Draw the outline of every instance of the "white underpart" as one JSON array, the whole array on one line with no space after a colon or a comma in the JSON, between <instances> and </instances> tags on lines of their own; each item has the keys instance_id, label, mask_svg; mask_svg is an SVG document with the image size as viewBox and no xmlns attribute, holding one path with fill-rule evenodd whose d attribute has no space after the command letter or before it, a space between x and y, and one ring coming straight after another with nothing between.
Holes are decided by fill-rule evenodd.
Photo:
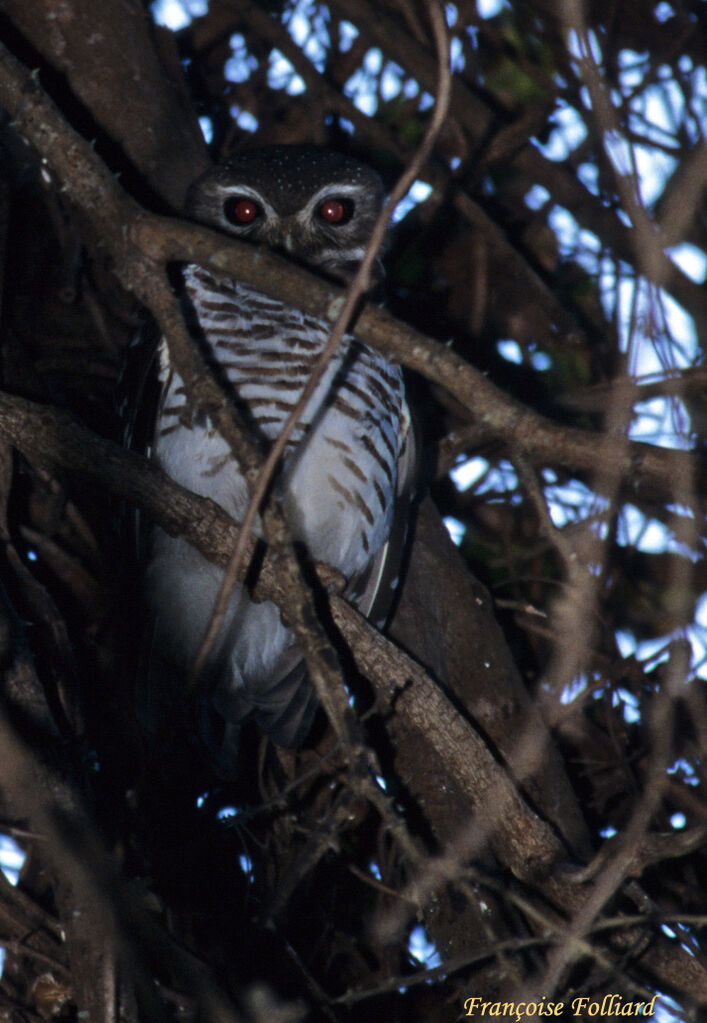
<instances>
[{"instance_id":1,"label":"white underpart","mask_svg":"<svg viewBox=\"0 0 707 1023\"><path fill-rule=\"evenodd\" d=\"M365 569L388 539L396 490L397 467L409 425L400 370L372 349L346 338L326 370L288 446L279 487L294 538L303 541L314 558L332 565L348 579ZM306 381L312 364L329 337L329 325L269 298L249 286L207 275L197 267L188 267L184 277L202 329L223 372L252 417L254 427L270 442L279 434ZM153 453L160 465L181 485L220 504L237 521L243 518L247 502L246 485L225 443L209 423L191 422L181 380L171 368L163 340L160 371L164 388ZM223 574L184 542L156 530L147 579L150 600L156 612L156 642L171 651L175 661L186 665L194 658L207 625ZM272 603L252 604L242 586L236 586L215 656L226 672L222 685L224 703L229 691L243 686L255 692L262 682L282 675L294 663L293 640Z\"/></svg>"}]
</instances>

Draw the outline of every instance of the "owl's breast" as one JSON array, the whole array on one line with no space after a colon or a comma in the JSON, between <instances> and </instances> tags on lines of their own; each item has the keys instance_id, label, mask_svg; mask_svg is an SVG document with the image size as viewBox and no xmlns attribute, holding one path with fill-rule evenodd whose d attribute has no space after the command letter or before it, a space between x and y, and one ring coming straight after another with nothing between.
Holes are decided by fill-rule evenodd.
<instances>
[{"instance_id":1,"label":"owl's breast","mask_svg":"<svg viewBox=\"0 0 707 1023\"><path fill-rule=\"evenodd\" d=\"M401 372L379 353L348 336L332 358L286 447L280 491L294 535L305 543L315 559L327 562L347 576L362 570L387 540L396 490L397 466L408 425ZM264 441L274 441L290 415L329 336L330 324L269 298L253 288L190 265L185 274L187 289L204 341L253 429ZM156 455L170 474L184 485L217 501L238 519L243 516L246 500L245 483L225 444L209 423L185 423L186 399L181 381L169 366L165 346L161 370L164 396L158 421Z\"/></svg>"}]
</instances>

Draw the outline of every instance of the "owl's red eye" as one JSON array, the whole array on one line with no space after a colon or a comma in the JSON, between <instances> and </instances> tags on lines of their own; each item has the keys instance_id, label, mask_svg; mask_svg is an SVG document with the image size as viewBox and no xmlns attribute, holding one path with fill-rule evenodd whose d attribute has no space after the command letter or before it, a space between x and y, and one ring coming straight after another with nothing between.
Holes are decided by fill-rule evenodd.
<instances>
[{"instance_id":1,"label":"owl's red eye","mask_svg":"<svg viewBox=\"0 0 707 1023\"><path fill-rule=\"evenodd\" d=\"M253 199L246 197L235 197L227 201L224 205L224 214L229 221L236 225L242 225L249 224L258 218L261 212L259 205Z\"/></svg>"},{"instance_id":2,"label":"owl's red eye","mask_svg":"<svg viewBox=\"0 0 707 1023\"><path fill-rule=\"evenodd\" d=\"M353 215L354 205L351 200L344 198L329 198L319 207L319 216L329 224L337 225L345 223L349 221Z\"/></svg>"}]
</instances>

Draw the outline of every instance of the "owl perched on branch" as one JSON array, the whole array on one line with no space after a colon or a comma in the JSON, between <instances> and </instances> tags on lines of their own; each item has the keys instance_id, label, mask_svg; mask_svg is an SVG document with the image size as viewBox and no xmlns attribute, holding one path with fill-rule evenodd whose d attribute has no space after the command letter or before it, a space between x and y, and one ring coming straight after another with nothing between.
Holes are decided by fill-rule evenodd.
<instances>
[{"instance_id":1,"label":"owl perched on branch","mask_svg":"<svg viewBox=\"0 0 707 1023\"><path fill-rule=\"evenodd\" d=\"M401 544L391 542L391 531L403 534L411 487L414 445L400 367L352 336L344 336L286 446L276 486L293 538L303 544L312 558L331 565L347 579L350 598L364 614L377 614L384 578L398 575ZM265 245L340 280L348 280L361 260L383 200L381 181L372 169L342 154L306 146L275 146L238 153L197 180L188 193L187 215L242 240ZM329 337L331 325L264 294L252 286L189 264L182 273L187 323L255 437L266 448L279 435ZM242 721L249 716L280 746L295 747L305 739L318 704L300 652L273 602L253 602L245 584L235 585L226 616L199 683L200 731L222 772L232 771ZM149 724L157 726L163 707L178 697L202 641L224 573L184 541L153 528L145 577L151 625L143 707ZM218 503L239 523L248 503L247 485L230 449L209 421L192 412L164 339L159 344L159 397L149 449L151 456L178 483Z\"/></svg>"}]
</instances>

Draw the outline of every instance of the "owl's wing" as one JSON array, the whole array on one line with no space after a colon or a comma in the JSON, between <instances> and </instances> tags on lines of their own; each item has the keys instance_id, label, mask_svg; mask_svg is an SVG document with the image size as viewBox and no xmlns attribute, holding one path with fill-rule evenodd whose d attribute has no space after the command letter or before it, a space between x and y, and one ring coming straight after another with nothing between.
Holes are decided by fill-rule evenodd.
<instances>
[{"instance_id":1,"label":"owl's wing","mask_svg":"<svg viewBox=\"0 0 707 1023\"><path fill-rule=\"evenodd\" d=\"M343 595L380 630L384 629L392 613L405 560L412 505L416 491L418 448L415 425L406 406L404 406L400 427L401 445L396 467L396 477L397 481L391 528L388 539L365 570L350 581Z\"/></svg>"},{"instance_id":2,"label":"owl's wing","mask_svg":"<svg viewBox=\"0 0 707 1023\"><path fill-rule=\"evenodd\" d=\"M298 748L310 732L319 702L316 692L307 674L305 662L295 646L284 652L267 686L260 682L252 694L246 685L235 689L218 684L203 703L200 732L220 773L230 775L237 754L240 723L250 716L262 731L278 745L287 748ZM417 450L415 430L406 407L401 420L401 446L397 464L397 483L391 530L388 539L366 570L351 580L344 594L379 630L384 627L392 611L404 560L411 506L415 493Z\"/></svg>"}]
</instances>

